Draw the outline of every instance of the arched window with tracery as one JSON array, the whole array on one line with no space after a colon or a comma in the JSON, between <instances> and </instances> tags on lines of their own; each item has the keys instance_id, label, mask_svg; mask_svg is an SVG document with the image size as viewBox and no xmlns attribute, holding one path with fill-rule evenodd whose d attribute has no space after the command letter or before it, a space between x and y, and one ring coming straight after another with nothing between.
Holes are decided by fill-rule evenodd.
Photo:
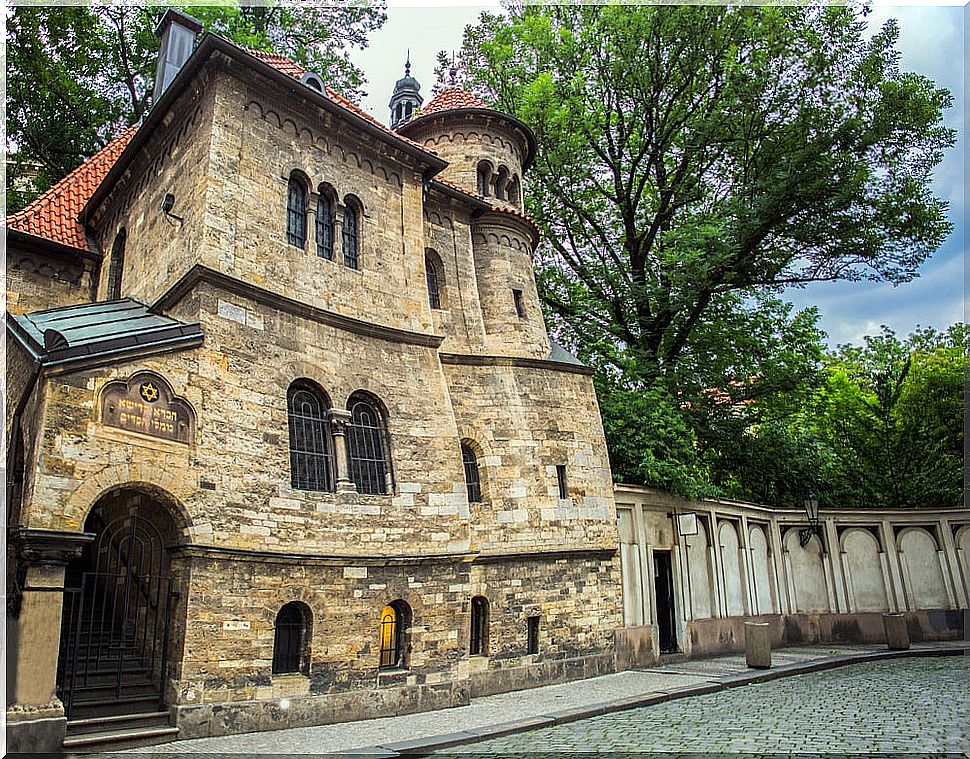
<instances>
[{"instance_id":1,"label":"arched window with tracery","mask_svg":"<svg viewBox=\"0 0 970 759\"><path fill-rule=\"evenodd\" d=\"M328 404L323 393L308 382L298 380L290 386L287 396L291 482L293 488L311 491L334 491L334 456L330 426L327 416Z\"/></svg>"},{"instance_id":2,"label":"arched window with tracery","mask_svg":"<svg viewBox=\"0 0 970 759\"><path fill-rule=\"evenodd\" d=\"M317 205L315 230L316 234L317 255L328 260L333 260L334 252L334 231L335 205L333 199L325 188L321 185Z\"/></svg>"},{"instance_id":3,"label":"arched window with tracery","mask_svg":"<svg viewBox=\"0 0 970 759\"><path fill-rule=\"evenodd\" d=\"M425 257L426 281L430 307L433 309L442 309L444 282L443 267L440 258L432 251L427 251Z\"/></svg>"},{"instance_id":4,"label":"arched window with tracery","mask_svg":"<svg viewBox=\"0 0 970 759\"><path fill-rule=\"evenodd\" d=\"M380 652L379 667L384 668L407 667L408 644L407 634L411 624L411 610L407 603L401 600L397 600L383 607L380 622Z\"/></svg>"},{"instance_id":5,"label":"arched window with tracery","mask_svg":"<svg viewBox=\"0 0 970 759\"><path fill-rule=\"evenodd\" d=\"M294 172L290 177L288 184L287 209L287 238L288 244L303 249L305 246L307 234L307 187L304 179Z\"/></svg>"},{"instance_id":6,"label":"arched window with tracery","mask_svg":"<svg viewBox=\"0 0 970 759\"><path fill-rule=\"evenodd\" d=\"M312 624L312 618L309 608L304 604L297 602L291 602L284 605L278 613L275 622L272 673L277 674L300 673L309 675L309 648Z\"/></svg>"},{"instance_id":7,"label":"arched window with tracery","mask_svg":"<svg viewBox=\"0 0 970 759\"><path fill-rule=\"evenodd\" d=\"M385 494L389 492L391 476L389 437L385 417L375 402L362 394L354 394L348 404L351 416L346 433L348 464L350 476L356 485L358 493L371 494Z\"/></svg>"},{"instance_id":8,"label":"arched window with tracery","mask_svg":"<svg viewBox=\"0 0 970 759\"><path fill-rule=\"evenodd\" d=\"M488 630L489 604L487 599L483 596L472 597L471 606L471 623L469 653L473 655L487 656L488 652Z\"/></svg>"},{"instance_id":9,"label":"arched window with tracery","mask_svg":"<svg viewBox=\"0 0 970 759\"><path fill-rule=\"evenodd\" d=\"M481 483L477 458L475 452L469 444L463 441L461 444L461 449L468 503L479 503L482 499Z\"/></svg>"},{"instance_id":10,"label":"arched window with tracery","mask_svg":"<svg viewBox=\"0 0 970 759\"><path fill-rule=\"evenodd\" d=\"M109 265L107 288L107 300L113 300L120 299L122 290L122 282L125 258L125 253L127 234L126 230L123 226L116 236L112 247Z\"/></svg>"},{"instance_id":11,"label":"arched window with tracery","mask_svg":"<svg viewBox=\"0 0 970 759\"><path fill-rule=\"evenodd\" d=\"M343 221L342 241L344 264L350 268L357 269L359 265L359 241L360 211L356 204L348 198L346 202Z\"/></svg>"}]
</instances>

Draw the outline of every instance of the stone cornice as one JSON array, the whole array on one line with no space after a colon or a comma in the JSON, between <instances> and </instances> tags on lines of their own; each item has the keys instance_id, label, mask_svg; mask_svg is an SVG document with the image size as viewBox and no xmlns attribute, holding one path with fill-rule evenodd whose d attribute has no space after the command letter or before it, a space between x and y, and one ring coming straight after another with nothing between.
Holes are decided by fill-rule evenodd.
<instances>
[{"instance_id":1,"label":"stone cornice","mask_svg":"<svg viewBox=\"0 0 970 759\"><path fill-rule=\"evenodd\" d=\"M605 559L613 557L619 550L615 547L597 547L595 548L555 549L517 552L513 551L507 552L485 553L479 554L473 561L477 564L499 563L509 561L552 561L560 559L574 559L578 558Z\"/></svg>"},{"instance_id":2,"label":"stone cornice","mask_svg":"<svg viewBox=\"0 0 970 759\"><path fill-rule=\"evenodd\" d=\"M538 358L507 356L439 353L439 357L442 364L475 366L501 366L533 368L591 376L595 372L590 367Z\"/></svg>"},{"instance_id":3,"label":"stone cornice","mask_svg":"<svg viewBox=\"0 0 970 759\"><path fill-rule=\"evenodd\" d=\"M72 533L60 531L20 527L11 534L10 538L22 560L31 565L65 565L73 559L79 557L84 547L96 537L94 533Z\"/></svg>"},{"instance_id":4,"label":"stone cornice","mask_svg":"<svg viewBox=\"0 0 970 759\"><path fill-rule=\"evenodd\" d=\"M196 264L151 305L151 312L163 313L178 303L200 283L205 283L248 299L272 309L304 318L362 336L372 337L395 343L401 343L437 349L444 340L443 336L414 332L368 322L339 314L295 300L250 283L242 281L201 264Z\"/></svg>"},{"instance_id":5,"label":"stone cornice","mask_svg":"<svg viewBox=\"0 0 970 759\"><path fill-rule=\"evenodd\" d=\"M282 552L193 544L174 546L169 549L173 556L185 556L193 558L210 558L223 560L291 564L295 563L313 566L386 566L449 563L468 563L475 560L477 553L471 551L437 554L419 554L392 556L382 555L337 554Z\"/></svg>"}]
</instances>

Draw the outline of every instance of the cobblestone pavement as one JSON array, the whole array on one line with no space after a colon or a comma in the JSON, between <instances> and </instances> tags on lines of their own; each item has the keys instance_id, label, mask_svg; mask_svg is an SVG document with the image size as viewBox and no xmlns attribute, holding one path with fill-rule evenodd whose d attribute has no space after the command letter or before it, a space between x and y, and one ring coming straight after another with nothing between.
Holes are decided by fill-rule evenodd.
<instances>
[{"instance_id":1,"label":"cobblestone pavement","mask_svg":"<svg viewBox=\"0 0 970 759\"><path fill-rule=\"evenodd\" d=\"M796 676L658 704L643 708L606 714L574 722L448 749L442 753L467 755L516 754L539 752L606 752L619 751L701 753L922 753L970 752L970 657L934 657L873 662ZM682 666L704 665L701 661Z\"/></svg>"},{"instance_id":2,"label":"cobblestone pavement","mask_svg":"<svg viewBox=\"0 0 970 759\"><path fill-rule=\"evenodd\" d=\"M579 681L474 699L472 705L432 712L338 724L180 741L101 756L159 756L210 754L258 755L275 754L321 754L347 751L489 727L656 693L708 685L749 671L742 655L678 662ZM710 735L704 709L686 704L708 704L710 696L696 696L685 700L655 705L642 710L615 713L608 716L621 724L632 714L655 716L659 708L681 707L690 720L667 734L667 740L632 750L671 750L660 745L679 747L682 735ZM885 650L884 646L842 646L824 645L786 648L772 652L773 665L808 664L822 659ZM730 690L719 695L731 706L727 720L727 727L745 724L746 715L756 713L737 709L766 688L780 687L784 693L806 693L798 681L817 675L799 675L792 678ZM827 671L829 687L838 690L842 675L881 702L874 709L887 709L894 697L895 684L885 693L884 677L866 686L865 677L850 679L855 666ZM938 679L946 680L949 672L951 698L962 698L963 715L967 717L967 696L956 686L961 679L966 686L968 656L939 659ZM529 747L547 748L545 742L533 743L544 730L501 739L516 750L533 750L514 741L527 741ZM769 706L758 711L781 733L787 729L781 710L768 699ZM905 672L909 666L918 666L921 660L904 659L887 661L888 672ZM937 685L918 681L910 685L926 697L938 692ZM807 737L795 746L802 751L815 728L809 719L796 735ZM810 700L809 711L843 701L841 697ZM580 738L587 724L600 724L591 719L573 724L573 734ZM489 742L447 751L479 751ZM745 745L735 751L766 750ZM737 728L726 732L744 738ZM800 703L795 695L788 696L791 704ZM850 733L867 727L851 725ZM624 731L606 730L621 737ZM627 746L625 742L610 745Z\"/></svg>"}]
</instances>

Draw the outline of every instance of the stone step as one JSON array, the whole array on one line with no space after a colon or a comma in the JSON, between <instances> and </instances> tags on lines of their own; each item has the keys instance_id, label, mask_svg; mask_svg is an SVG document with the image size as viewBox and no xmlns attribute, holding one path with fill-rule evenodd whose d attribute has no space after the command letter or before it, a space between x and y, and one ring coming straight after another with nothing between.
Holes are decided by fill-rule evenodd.
<instances>
[{"instance_id":1,"label":"stone step","mask_svg":"<svg viewBox=\"0 0 970 759\"><path fill-rule=\"evenodd\" d=\"M81 754L89 754L125 750L164 743L174 740L179 732L178 728L168 727L110 729L99 732L66 737L62 746L65 753L69 752Z\"/></svg>"},{"instance_id":2,"label":"stone step","mask_svg":"<svg viewBox=\"0 0 970 759\"><path fill-rule=\"evenodd\" d=\"M67 733L68 737L125 729L170 728L170 716L168 711L154 711L152 712L130 713L68 720L67 725Z\"/></svg>"},{"instance_id":3,"label":"stone step","mask_svg":"<svg viewBox=\"0 0 970 759\"><path fill-rule=\"evenodd\" d=\"M71 720L118 715L154 712L158 710L159 698L157 693L151 696L123 697L122 699L110 698L94 699L75 701L71 706Z\"/></svg>"}]
</instances>

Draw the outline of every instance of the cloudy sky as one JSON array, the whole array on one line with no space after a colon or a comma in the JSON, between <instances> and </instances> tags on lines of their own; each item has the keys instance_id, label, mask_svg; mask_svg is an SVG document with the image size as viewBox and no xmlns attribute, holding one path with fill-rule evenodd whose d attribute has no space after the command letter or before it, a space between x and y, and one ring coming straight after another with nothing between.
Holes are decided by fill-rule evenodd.
<instances>
[{"instance_id":1,"label":"cloudy sky","mask_svg":"<svg viewBox=\"0 0 970 759\"><path fill-rule=\"evenodd\" d=\"M892 6L876 2L868 20L873 29L892 16L900 21L901 68L923 74L954 93L955 106L945 114L948 125L958 130L958 141L937 170L934 183L935 192L949 201L954 231L939 250L922 268L920 278L898 287L874 283L822 283L787 293L787 297L801 307L817 305L830 345L860 341L865 334L876 334L883 323L903 336L919 325L942 329L964 318L965 259L964 167L964 19L968 11L965 7L924 5ZM434 80L433 73L436 51L459 49L465 24L474 23L482 9L499 10L499 4L404 5L413 0L389 0L388 21L382 29L372 35L369 49L352 56L367 74L369 95L364 104L368 111L386 123L389 114L387 105L394 81L402 75L405 56L411 51L412 73L419 81L427 101Z\"/></svg>"}]
</instances>

